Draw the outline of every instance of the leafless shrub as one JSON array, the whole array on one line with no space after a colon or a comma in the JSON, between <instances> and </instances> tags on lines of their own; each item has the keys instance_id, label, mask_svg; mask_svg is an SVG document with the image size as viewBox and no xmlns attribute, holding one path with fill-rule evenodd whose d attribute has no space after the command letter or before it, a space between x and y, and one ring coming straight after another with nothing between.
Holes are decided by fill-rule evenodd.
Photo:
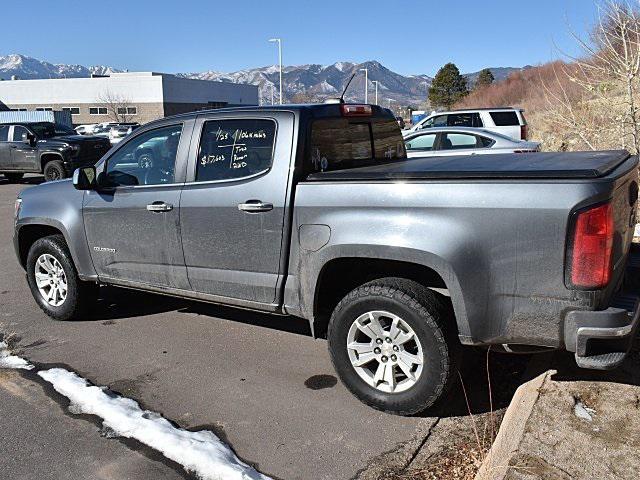
<instances>
[{"instance_id":1,"label":"leafless shrub","mask_svg":"<svg viewBox=\"0 0 640 480\"><path fill-rule=\"evenodd\" d=\"M131 100L124 96L112 92L108 90L99 95L97 99L98 102L106 106L109 118L114 122L123 123L131 121L131 114L128 113L128 107L131 107Z\"/></svg>"}]
</instances>

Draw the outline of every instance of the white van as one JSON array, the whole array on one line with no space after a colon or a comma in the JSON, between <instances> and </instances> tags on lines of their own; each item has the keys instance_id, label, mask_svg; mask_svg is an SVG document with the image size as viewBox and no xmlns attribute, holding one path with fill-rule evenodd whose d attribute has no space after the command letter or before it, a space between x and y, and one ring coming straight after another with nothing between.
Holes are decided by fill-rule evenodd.
<instances>
[{"instance_id":1,"label":"white van","mask_svg":"<svg viewBox=\"0 0 640 480\"><path fill-rule=\"evenodd\" d=\"M511 107L504 107L502 108L489 108L447 111L443 112L435 112L424 118L410 128L402 131L404 137L421 130L432 127L474 127L481 128L508 136L516 140L528 140L527 124L524 115L524 110Z\"/></svg>"}]
</instances>

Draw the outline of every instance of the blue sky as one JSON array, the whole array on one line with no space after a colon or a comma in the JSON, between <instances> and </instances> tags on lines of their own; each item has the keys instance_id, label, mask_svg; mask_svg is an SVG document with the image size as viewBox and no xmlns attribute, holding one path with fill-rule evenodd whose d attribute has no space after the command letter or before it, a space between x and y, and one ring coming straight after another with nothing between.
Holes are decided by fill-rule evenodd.
<instances>
[{"instance_id":1,"label":"blue sky","mask_svg":"<svg viewBox=\"0 0 640 480\"><path fill-rule=\"evenodd\" d=\"M463 72L475 71L487 66L518 66L541 63L558 56L558 49L575 53L575 43L567 32L571 29L583 35L596 18L597 10L593 0L530 0L370 1L328 0L312 1L242 0L228 1L182 0L131 0L127 2L59 0L30 0L27 5L20 1L2 2L3 20L0 32L0 55L20 53L55 63L101 64L134 70L151 70L167 72L188 72L208 70L230 71L272 64L277 61L277 48L266 40L274 36L282 37L284 63L288 65L311 63L329 64L339 60L363 61L375 59L401 74L434 74L440 66L449 61L456 63Z\"/></svg>"}]
</instances>

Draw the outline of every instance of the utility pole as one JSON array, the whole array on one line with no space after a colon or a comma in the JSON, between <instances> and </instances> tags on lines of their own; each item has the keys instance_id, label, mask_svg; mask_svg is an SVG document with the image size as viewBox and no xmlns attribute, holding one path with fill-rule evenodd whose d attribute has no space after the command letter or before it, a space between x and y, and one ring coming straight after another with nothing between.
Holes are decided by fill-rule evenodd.
<instances>
[{"instance_id":1,"label":"utility pole","mask_svg":"<svg viewBox=\"0 0 640 480\"><path fill-rule=\"evenodd\" d=\"M379 81L373 80L372 82L375 86L375 104L378 105L378 87Z\"/></svg>"},{"instance_id":2,"label":"utility pole","mask_svg":"<svg viewBox=\"0 0 640 480\"><path fill-rule=\"evenodd\" d=\"M277 42L278 46L279 70L279 103L282 104L283 102L283 89L282 76L283 72L282 59L282 42L280 38L271 38L268 42Z\"/></svg>"},{"instance_id":3,"label":"utility pole","mask_svg":"<svg viewBox=\"0 0 640 480\"><path fill-rule=\"evenodd\" d=\"M426 92L425 105L428 103L429 91L429 86L428 82L424 81L421 83L425 85Z\"/></svg>"},{"instance_id":4,"label":"utility pole","mask_svg":"<svg viewBox=\"0 0 640 480\"><path fill-rule=\"evenodd\" d=\"M365 104L368 104L368 68L361 68L360 71L364 71L365 73Z\"/></svg>"}]
</instances>

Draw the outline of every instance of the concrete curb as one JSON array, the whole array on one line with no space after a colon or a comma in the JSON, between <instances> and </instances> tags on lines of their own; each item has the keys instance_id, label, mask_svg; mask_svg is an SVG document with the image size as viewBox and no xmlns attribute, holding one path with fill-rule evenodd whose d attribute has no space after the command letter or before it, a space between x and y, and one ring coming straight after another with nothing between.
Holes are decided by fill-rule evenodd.
<instances>
[{"instance_id":1,"label":"concrete curb","mask_svg":"<svg viewBox=\"0 0 640 480\"><path fill-rule=\"evenodd\" d=\"M508 472L511 458L518 450L526 431L527 425L542 389L549 377L556 373L555 371L547 371L518 387L506 412L495 440L474 480L503 480Z\"/></svg>"}]
</instances>

